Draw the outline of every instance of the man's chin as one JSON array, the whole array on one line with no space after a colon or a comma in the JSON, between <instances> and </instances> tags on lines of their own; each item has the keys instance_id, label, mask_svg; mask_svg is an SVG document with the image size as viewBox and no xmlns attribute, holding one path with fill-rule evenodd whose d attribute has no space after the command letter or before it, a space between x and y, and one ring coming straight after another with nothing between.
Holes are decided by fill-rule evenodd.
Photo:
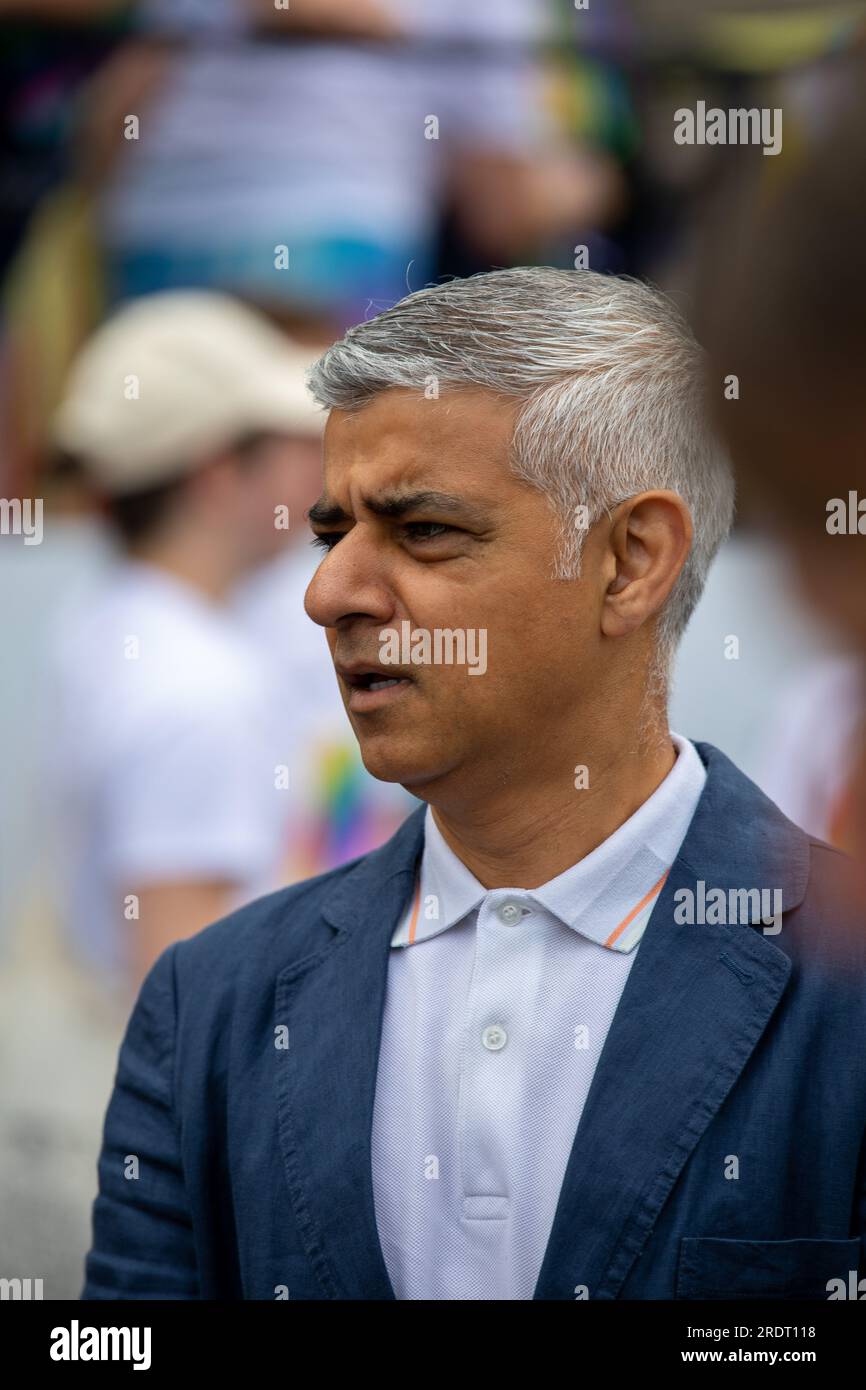
<instances>
[{"instance_id":1,"label":"man's chin","mask_svg":"<svg viewBox=\"0 0 866 1390\"><path fill-rule=\"evenodd\" d=\"M422 796L421 788L436 783L444 773L441 757L426 749L401 749L395 745L395 739L384 734L359 740L360 755L366 769L376 779L385 782L398 783L417 796Z\"/></svg>"}]
</instances>

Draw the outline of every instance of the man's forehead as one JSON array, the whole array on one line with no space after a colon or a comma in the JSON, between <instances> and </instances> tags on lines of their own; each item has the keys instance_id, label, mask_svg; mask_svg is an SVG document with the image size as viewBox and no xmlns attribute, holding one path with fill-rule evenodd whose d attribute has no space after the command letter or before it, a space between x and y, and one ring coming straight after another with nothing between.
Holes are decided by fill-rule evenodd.
<instances>
[{"instance_id":1,"label":"man's forehead","mask_svg":"<svg viewBox=\"0 0 866 1390\"><path fill-rule=\"evenodd\" d=\"M453 457L445 457L438 451L411 452L407 449L325 455L323 474L323 497L333 499L350 497L373 501L374 509L385 515L390 509L394 515L406 499L416 498L421 505L452 496L486 493L482 478L472 478L471 470L461 467Z\"/></svg>"},{"instance_id":2,"label":"man's forehead","mask_svg":"<svg viewBox=\"0 0 866 1390\"><path fill-rule=\"evenodd\" d=\"M389 388L356 410L334 408L330 413L325 430L325 454L375 447L377 451L392 448L403 451L409 446L413 455L422 456L447 438L452 446L477 446L479 440L507 442L513 425L514 401L502 398L489 391L474 387L451 389L440 396L427 397L422 389Z\"/></svg>"},{"instance_id":3,"label":"man's forehead","mask_svg":"<svg viewBox=\"0 0 866 1390\"><path fill-rule=\"evenodd\" d=\"M332 410L326 429L324 445L324 495L334 499L349 492L388 501L402 493L458 494L465 499L488 502L508 480L509 419L491 406L495 398L487 392L454 393L447 399L427 401L417 393L386 391L358 411Z\"/></svg>"}]
</instances>

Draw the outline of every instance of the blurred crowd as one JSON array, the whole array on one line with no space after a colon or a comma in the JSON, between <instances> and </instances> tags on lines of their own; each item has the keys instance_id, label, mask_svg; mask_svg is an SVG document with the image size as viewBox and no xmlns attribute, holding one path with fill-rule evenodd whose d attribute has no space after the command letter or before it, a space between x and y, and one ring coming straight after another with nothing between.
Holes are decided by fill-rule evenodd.
<instances>
[{"instance_id":1,"label":"blurred crowd","mask_svg":"<svg viewBox=\"0 0 866 1390\"><path fill-rule=\"evenodd\" d=\"M702 329L719 382L740 363L737 332L755 344L741 381L778 363L774 417L743 413L731 444L744 477L737 529L719 558L679 656L671 727L720 745L801 825L844 849L858 843L857 753L863 723L861 561L811 550L796 508L828 463L814 452L829 436L818 387L809 421L787 420L824 312L851 354L860 352L841 285L784 315L804 265L850 271L862 306L864 241L851 232L864 165L829 167L827 188L809 171L839 123L854 126L866 27L860 3L517 0L126 0L0 0L0 277L0 497L45 501L40 544L2 536L4 793L0 801L0 1265L45 1277L49 1297L77 1297L101 1122L121 1029L140 979L164 946L262 892L327 869L383 843L416 803L409 793L367 775L343 711L324 638L302 609L315 561L304 514L319 493L322 418L303 387L306 368L345 329L431 281L505 265L549 264L649 277L681 301ZM783 109L783 151L675 144L671 112L703 100L709 106ZM855 378L827 363L826 412L841 423L834 448L848 464L860 441ZM808 208L816 220L783 267L774 248ZM757 244L749 220L766 210L773 233Z\"/></svg>"}]
</instances>

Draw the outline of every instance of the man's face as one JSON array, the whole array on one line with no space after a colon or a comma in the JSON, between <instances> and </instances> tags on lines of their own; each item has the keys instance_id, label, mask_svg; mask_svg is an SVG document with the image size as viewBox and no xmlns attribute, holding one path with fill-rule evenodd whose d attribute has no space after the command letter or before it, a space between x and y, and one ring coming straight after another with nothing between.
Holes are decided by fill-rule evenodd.
<instances>
[{"instance_id":1,"label":"man's face","mask_svg":"<svg viewBox=\"0 0 866 1390\"><path fill-rule=\"evenodd\" d=\"M515 403L472 388L429 401L403 388L385 391L357 413L333 409L324 434L324 493L309 519L329 548L306 592L305 609L326 631L343 698L368 770L383 780L400 782L421 796L505 782L561 765L564 778L581 758L569 734L598 666L600 590L590 531L585 541L583 578L577 582L551 579L559 531L547 498L511 473L506 454L514 423ZM463 631L465 662L414 664L395 648L396 665L383 660L382 630L402 631L404 622L417 643L419 628L430 634L430 655L435 656L435 630ZM378 681L398 677L398 684L370 691L371 673ZM479 673L471 675L470 653Z\"/></svg>"}]
</instances>

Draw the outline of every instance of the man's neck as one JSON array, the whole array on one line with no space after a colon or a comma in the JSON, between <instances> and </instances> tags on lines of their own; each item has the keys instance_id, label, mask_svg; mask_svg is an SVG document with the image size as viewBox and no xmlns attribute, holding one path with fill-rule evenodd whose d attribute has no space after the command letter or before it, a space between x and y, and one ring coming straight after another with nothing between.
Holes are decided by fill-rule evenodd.
<instances>
[{"instance_id":1,"label":"man's neck","mask_svg":"<svg viewBox=\"0 0 866 1390\"><path fill-rule=\"evenodd\" d=\"M645 803L673 768L677 754L669 734L665 732L647 748L612 752L589 761L590 783L578 789L569 785L563 792L561 774L554 789L543 782L522 789L510 788L506 797L486 799L486 804L446 810L432 806L435 822L452 851L487 889L506 887L530 889L542 886L584 858L607 839Z\"/></svg>"}]
</instances>

